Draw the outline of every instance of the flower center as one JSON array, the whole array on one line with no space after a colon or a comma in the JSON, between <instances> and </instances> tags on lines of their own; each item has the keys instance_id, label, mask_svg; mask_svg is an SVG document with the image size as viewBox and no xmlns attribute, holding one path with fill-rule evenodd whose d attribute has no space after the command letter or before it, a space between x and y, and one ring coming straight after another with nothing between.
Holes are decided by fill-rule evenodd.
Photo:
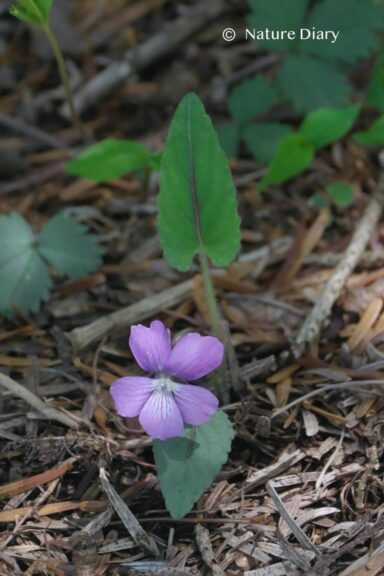
<instances>
[{"instance_id":1,"label":"flower center","mask_svg":"<svg viewBox=\"0 0 384 576\"><path fill-rule=\"evenodd\" d=\"M161 377L159 378L154 380L154 390L160 392L172 393L176 391L179 386L180 385L166 377Z\"/></svg>"}]
</instances>

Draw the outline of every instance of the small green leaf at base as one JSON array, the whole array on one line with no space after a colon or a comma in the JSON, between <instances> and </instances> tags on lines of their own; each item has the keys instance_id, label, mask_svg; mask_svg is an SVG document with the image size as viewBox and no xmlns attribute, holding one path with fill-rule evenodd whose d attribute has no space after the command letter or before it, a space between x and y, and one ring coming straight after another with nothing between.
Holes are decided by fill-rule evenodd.
<instances>
[{"instance_id":1,"label":"small green leaf at base","mask_svg":"<svg viewBox=\"0 0 384 576\"><path fill-rule=\"evenodd\" d=\"M9 10L12 15L23 21L35 24L39 26L43 26L48 24L50 12L52 4L52 0L18 0L16 4L12 5Z\"/></svg>"},{"instance_id":2,"label":"small green leaf at base","mask_svg":"<svg viewBox=\"0 0 384 576\"><path fill-rule=\"evenodd\" d=\"M164 254L169 263L180 270L187 270L191 265L194 255L201 250L205 251L215 266L227 266L234 258L240 248L240 222L237 210L236 194L226 155L219 144L217 134L198 96L190 92L184 98L176 110L171 124L162 159L160 174L160 192L158 202L159 211L157 225Z\"/></svg>"},{"instance_id":3,"label":"small green leaf at base","mask_svg":"<svg viewBox=\"0 0 384 576\"><path fill-rule=\"evenodd\" d=\"M359 131L352 135L354 139L361 144L366 145L380 145L384 144L384 114L377 121L373 123L371 127L365 131Z\"/></svg>"},{"instance_id":4,"label":"small green leaf at base","mask_svg":"<svg viewBox=\"0 0 384 576\"><path fill-rule=\"evenodd\" d=\"M182 436L164 441L154 440L153 449L158 477L167 508L173 518L178 519L183 517L188 513L204 491L209 487L227 459L233 437L233 429L228 417L221 411L217 411L207 423L199 427L186 429Z\"/></svg>"},{"instance_id":5,"label":"small green leaf at base","mask_svg":"<svg viewBox=\"0 0 384 576\"><path fill-rule=\"evenodd\" d=\"M37 248L39 253L61 274L66 275L71 279L82 277L95 270L101 262L102 250L98 243L97 237L89 233L86 227L80 224L75 220L62 214L58 214L47 223L37 237Z\"/></svg>"},{"instance_id":6,"label":"small green leaf at base","mask_svg":"<svg viewBox=\"0 0 384 576\"><path fill-rule=\"evenodd\" d=\"M345 108L320 108L309 113L304 120L298 132L304 137L317 149L322 148L344 136L351 128L360 110L360 106L358 104Z\"/></svg>"},{"instance_id":7,"label":"small green leaf at base","mask_svg":"<svg viewBox=\"0 0 384 576\"><path fill-rule=\"evenodd\" d=\"M299 134L290 134L282 140L269 167L266 175L259 184L258 190L263 191L269 185L282 183L303 171L306 167L310 165L314 156L314 148L304 137Z\"/></svg>"},{"instance_id":8,"label":"small green leaf at base","mask_svg":"<svg viewBox=\"0 0 384 576\"><path fill-rule=\"evenodd\" d=\"M327 192L331 197L335 204L340 207L348 207L353 201L353 189L349 184L341 182L335 182L327 187Z\"/></svg>"},{"instance_id":9,"label":"small green leaf at base","mask_svg":"<svg viewBox=\"0 0 384 576\"><path fill-rule=\"evenodd\" d=\"M138 142L113 139L108 139L92 145L66 165L66 172L72 175L80 176L87 179L97 181L103 181L116 179L121 177L130 172L135 171L148 166L152 166L156 161L156 157L150 154L146 147Z\"/></svg>"}]
</instances>

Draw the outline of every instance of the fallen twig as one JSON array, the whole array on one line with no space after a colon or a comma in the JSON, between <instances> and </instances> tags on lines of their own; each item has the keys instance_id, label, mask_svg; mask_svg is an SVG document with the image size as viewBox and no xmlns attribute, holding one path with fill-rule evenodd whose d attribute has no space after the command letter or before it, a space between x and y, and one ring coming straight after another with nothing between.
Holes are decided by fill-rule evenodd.
<instances>
[{"instance_id":1,"label":"fallen twig","mask_svg":"<svg viewBox=\"0 0 384 576\"><path fill-rule=\"evenodd\" d=\"M70 416L50 406L35 394L14 380L0 372L0 386L4 387L12 393L22 399L28 404L44 415L46 418L55 420L71 428L76 429L79 427L78 422Z\"/></svg>"},{"instance_id":2,"label":"fallen twig","mask_svg":"<svg viewBox=\"0 0 384 576\"><path fill-rule=\"evenodd\" d=\"M198 548L201 554L203 560L206 565L211 571L213 576L225 576L225 573L218 562L214 554L209 537L209 530L205 528L200 524L196 524L195 529L195 537Z\"/></svg>"},{"instance_id":3,"label":"fallen twig","mask_svg":"<svg viewBox=\"0 0 384 576\"><path fill-rule=\"evenodd\" d=\"M100 318L90 324L83 327L77 328L66 334L70 341L75 352L76 352L98 341L112 332L121 330L128 327L133 323L147 318L169 307L174 306L192 294L193 280L188 280L169 289L142 300L134 304Z\"/></svg>"},{"instance_id":4,"label":"fallen twig","mask_svg":"<svg viewBox=\"0 0 384 576\"><path fill-rule=\"evenodd\" d=\"M294 520L286 508L283 502L278 494L275 489L272 481L268 481L266 484L266 489L269 495L272 499L278 511L298 541L304 549L312 551L319 557L319 552L304 532L300 527Z\"/></svg>"},{"instance_id":5,"label":"fallen twig","mask_svg":"<svg viewBox=\"0 0 384 576\"><path fill-rule=\"evenodd\" d=\"M104 468L100 468L100 478L101 484L115 511L119 516L127 530L136 544L144 550L148 554L153 557L159 557L159 551L155 542L144 530L139 523L128 507L109 482Z\"/></svg>"},{"instance_id":6,"label":"fallen twig","mask_svg":"<svg viewBox=\"0 0 384 576\"><path fill-rule=\"evenodd\" d=\"M377 191L370 201L355 231L343 258L336 267L332 275L328 281L317 303L302 325L293 345L292 350L295 358L299 358L314 341L319 334L321 327L328 316L333 306L340 294L348 278L362 256L371 235L374 230L382 212L382 208L384 191L384 174L379 181Z\"/></svg>"},{"instance_id":7,"label":"fallen twig","mask_svg":"<svg viewBox=\"0 0 384 576\"><path fill-rule=\"evenodd\" d=\"M173 21L166 24L162 30L134 49L127 52L123 61L112 64L92 79L75 95L74 102L76 111L80 114L100 100L134 74L152 64L160 58L176 50L179 45L212 21L216 20L225 11L226 3L221 0L212 0L208 3L204 0ZM61 112L68 117L68 106L64 105Z\"/></svg>"}]
</instances>

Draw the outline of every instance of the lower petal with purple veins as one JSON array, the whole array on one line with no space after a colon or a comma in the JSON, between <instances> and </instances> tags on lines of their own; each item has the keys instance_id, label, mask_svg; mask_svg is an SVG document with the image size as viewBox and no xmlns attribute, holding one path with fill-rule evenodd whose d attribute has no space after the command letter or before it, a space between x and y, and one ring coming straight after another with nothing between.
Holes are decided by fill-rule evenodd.
<instances>
[{"instance_id":1,"label":"lower petal with purple veins","mask_svg":"<svg viewBox=\"0 0 384 576\"><path fill-rule=\"evenodd\" d=\"M208 421L211 416L218 410L219 402L216 396L211 392L205 388L200 387L196 385L180 385L174 393L176 403L182 415L184 422L193 425L201 425Z\"/></svg>"},{"instance_id":2,"label":"lower petal with purple veins","mask_svg":"<svg viewBox=\"0 0 384 576\"><path fill-rule=\"evenodd\" d=\"M122 416L127 417L134 417L139 415L144 405L149 398L154 388L154 382L152 379L143 377L123 377L113 382L110 391L112 397L114 401L117 412Z\"/></svg>"},{"instance_id":3,"label":"lower petal with purple veins","mask_svg":"<svg viewBox=\"0 0 384 576\"><path fill-rule=\"evenodd\" d=\"M163 440L181 435L184 429L184 424L182 415L176 403L172 392L160 390L155 390L145 404L140 413L139 420L143 428L151 437Z\"/></svg>"}]
</instances>

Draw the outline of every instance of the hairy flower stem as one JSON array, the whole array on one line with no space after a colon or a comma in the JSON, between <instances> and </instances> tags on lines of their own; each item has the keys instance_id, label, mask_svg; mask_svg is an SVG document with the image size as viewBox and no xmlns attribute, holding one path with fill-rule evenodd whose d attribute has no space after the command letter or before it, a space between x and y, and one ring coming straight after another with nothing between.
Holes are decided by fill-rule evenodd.
<instances>
[{"instance_id":1,"label":"hairy flower stem","mask_svg":"<svg viewBox=\"0 0 384 576\"><path fill-rule=\"evenodd\" d=\"M206 298L206 302L210 313L213 333L223 344L225 341L221 323L221 314L216 299L210 271L207 254L203 246L199 251L200 265L202 274L204 290ZM226 399L227 393L226 363L224 362L218 370L219 374L219 383L215 378L215 384L216 392L222 399Z\"/></svg>"},{"instance_id":2,"label":"hairy flower stem","mask_svg":"<svg viewBox=\"0 0 384 576\"><path fill-rule=\"evenodd\" d=\"M88 142L88 137L83 125L79 119L75 109L73 97L68 75L62 52L55 36L48 22L47 24L42 27L52 48L62 82L66 98L69 108L71 119L74 125L78 130L85 142Z\"/></svg>"},{"instance_id":3,"label":"hairy flower stem","mask_svg":"<svg viewBox=\"0 0 384 576\"><path fill-rule=\"evenodd\" d=\"M208 258L204 248L202 247L199 252L201 269L205 294L207 303L209 310L211 318L212 325L212 329L215 336L222 340L221 333L222 333L220 321L220 313L218 305L216 299L210 271L208 262Z\"/></svg>"}]
</instances>

